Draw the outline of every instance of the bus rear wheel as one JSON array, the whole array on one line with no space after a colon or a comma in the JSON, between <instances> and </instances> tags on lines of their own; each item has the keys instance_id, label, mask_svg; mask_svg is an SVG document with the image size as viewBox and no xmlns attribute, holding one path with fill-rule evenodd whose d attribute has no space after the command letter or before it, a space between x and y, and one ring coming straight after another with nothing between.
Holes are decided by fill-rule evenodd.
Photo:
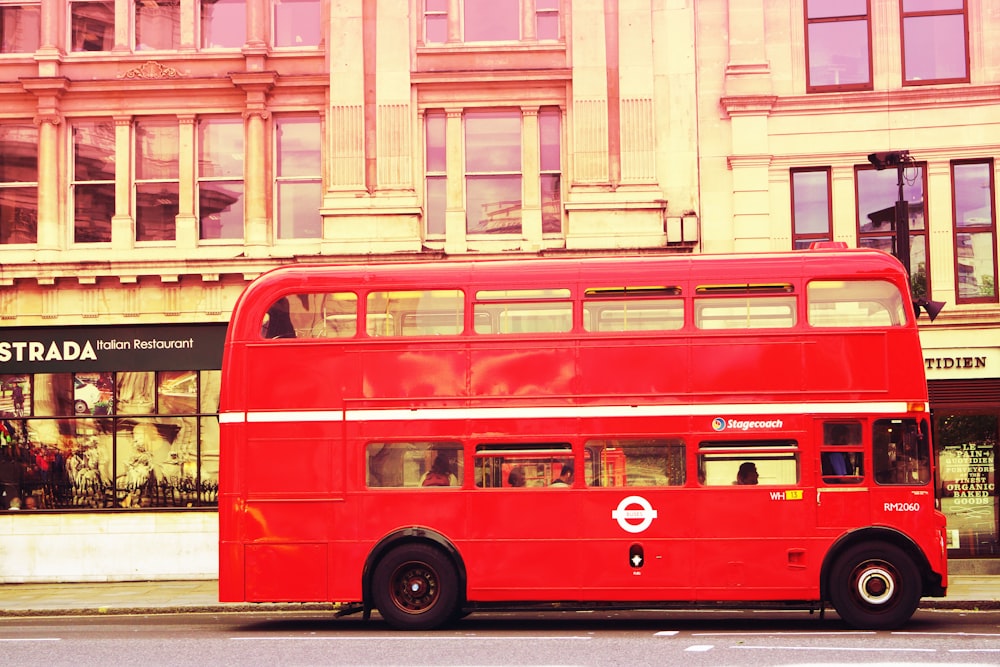
<instances>
[{"instance_id":1,"label":"bus rear wheel","mask_svg":"<svg viewBox=\"0 0 1000 667\"><path fill-rule=\"evenodd\" d=\"M438 628L457 617L459 596L457 572L449 557L439 549L426 544L410 544L393 549L380 560L373 573L372 592L374 605L388 625L396 629L422 630Z\"/></svg>"},{"instance_id":2,"label":"bus rear wheel","mask_svg":"<svg viewBox=\"0 0 1000 667\"><path fill-rule=\"evenodd\" d=\"M917 609L921 595L921 581L919 571L911 558L901 548L885 543L861 543L850 548L838 558L831 572L829 587L831 601L838 614L848 625L860 629L877 630L894 629L903 625Z\"/></svg>"}]
</instances>

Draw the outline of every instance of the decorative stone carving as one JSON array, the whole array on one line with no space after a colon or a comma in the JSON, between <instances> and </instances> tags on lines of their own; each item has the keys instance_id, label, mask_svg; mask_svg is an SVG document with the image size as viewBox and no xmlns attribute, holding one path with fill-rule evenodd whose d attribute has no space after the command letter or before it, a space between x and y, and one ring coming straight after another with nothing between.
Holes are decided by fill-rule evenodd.
<instances>
[{"instance_id":1,"label":"decorative stone carving","mask_svg":"<svg viewBox=\"0 0 1000 667\"><path fill-rule=\"evenodd\" d=\"M156 61L151 60L126 71L118 76L119 79L159 79L180 78L183 74L175 68L166 66Z\"/></svg>"}]
</instances>

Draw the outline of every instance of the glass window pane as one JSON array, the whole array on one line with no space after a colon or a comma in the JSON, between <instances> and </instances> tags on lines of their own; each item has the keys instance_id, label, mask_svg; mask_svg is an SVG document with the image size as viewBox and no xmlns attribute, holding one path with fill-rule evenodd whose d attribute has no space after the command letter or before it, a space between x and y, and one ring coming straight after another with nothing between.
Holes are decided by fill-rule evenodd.
<instances>
[{"instance_id":1,"label":"glass window pane","mask_svg":"<svg viewBox=\"0 0 1000 667\"><path fill-rule=\"evenodd\" d=\"M199 215L201 239L242 239L244 230L244 186L242 182L206 181L199 184Z\"/></svg>"},{"instance_id":2,"label":"glass window pane","mask_svg":"<svg viewBox=\"0 0 1000 667\"><path fill-rule=\"evenodd\" d=\"M93 2L72 2L70 6L71 18L71 47L73 52L100 51L112 51L114 46L114 0L104 0Z\"/></svg>"},{"instance_id":3,"label":"glass window pane","mask_svg":"<svg viewBox=\"0 0 1000 667\"><path fill-rule=\"evenodd\" d=\"M219 408L219 399L221 383L221 371L217 370L203 370L201 374L200 412L205 413L217 413Z\"/></svg>"},{"instance_id":4,"label":"glass window pane","mask_svg":"<svg viewBox=\"0 0 1000 667\"><path fill-rule=\"evenodd\" d=\"M558 13L540 13L537 14L536 25L536 35L539 40L557 40L560 36L560 26Z\"/></svg>"},{"instance_id":5,"label":"glass window pane","mask_svg":"<svg viewBox=\"0 0 1000 667\"><path fill-rule=\"evenodd\" d=\"M115 181L115 135L114 122L109 121L83 121L74 123L72 131L73 135L74 167L73 179L77 182L86 181Z\"/></svg>"},{"instance_id":6,"label":"glass window pane","mask_svg":"<svg viewBox=\"0 0 1000 667\"><path fill-rule=\"evenodd\" d=\"M320 0L282 0L274 4L274 45L278 47L310 47L320 45L322 36L321 31L323 23L320 10Z\"/></svg>"},{"instance_id":7,"label":"glass window pane","mask_svg":"<svg viewBox=\"0 0 1000 667\"><path fill-rule=\"evenodd\" d=\"M956 164L953 168L954 177L955 221L956 226L961 229L991 226L993 222L993 196L991 184L991 163L984 162L972 164Z\"/></svg>"},{"instance_id":8,"label":"glass window pane","mask_svg":"<svg viewBox=\"0 0 1000 667\"><path fill-rule=\"evenodd\" d=\"M903 298L898 288L891 283L884 281L826 281L814 280L807 285L808 319L810 326L823 327L874 327L903 326L906 322Z\"/></svg>"},{"instance_id":9,"label":"glass window pane","mask_svg":"<svg viewBox=\"0 0 1000 667\"><path fill-rule=\"evenodd\" d=\"M796 321L796 297L772 297L744 298L733 298L695 299L695 326L701 329L715 330L720 329L789 328L794 326Z\"/></svg>"},{"instance_id":10,"label":"glass window pane","mask_svg":"<svg viewBox=\"0 0 1000 667\"><path fill-rule=\"evenodd\" d=\"M37 241L38 212L37 187L0 188L0 244L10 244L33 243Z\"/></svg>"},{"instance_id":11,"label":"glass window pane","mask_svg":"<svg viewBox=\"0 0 1000 667\"><path fill-rule=\"evenodd\" d=\"M204 177L225 177L242 179L244 174L244 125L241 119L211 119L202 121L198 124L199 140L199 176Z\"/></svg>"},{"instance_id":12,"label":"glass window pane","mask_svg":"<svg viewBox=\"0 0 1000 667\"><path fill-rule=\"evenodd\" d=\"M514 176L479 176L467 178L466 187L467 232L471 234L519 234L521 230L522 204L522 185L520 175Z\"/></svg>"},{"instance_id":13,"label":"glass window pane","mask_svg":"<svg viewBox=\"0 0 1000 667\"><path fill-rule=\"evenodd\" d=\"M129 372L117 372L116 377L115 402L117 414L153 414L155 403L155 373L144 371L131 371Z\"/></svg>"},{"instance_id":14,"label":"glass window pane","mask_svg":"<svg viewBox=\"0 0 1000 667\"><path fill-rule=\"evenodd\" d=\"M978 233L956 233L956 254L959 297L963 299L996 298L997 294L996 290L994 236L992 232L982 232Z\"/></svg>"},{"instance_id":15,"label":"glass window pane","mask_svg":"<svg viewBox=\"0 0 1000 667\"><path fill-rule=\"evenodd\" d=\"M561 221L562 217L561 200L561 174L541 174L542 234L556 234L561 233Z\"/></svg>"},{"instance_id":16,"label":"glass window pane","mask_svg":"<svg viewBox=\"0 0 1000 667\"><path fill-rule=\"evenodd\" d=\"M137 51L150 50L177 50L180 45L180 0L137 0L135 6L135 47Z\"/></svg>"},{"instance_id":17,"label":"glass window pane","mask_svg":"<svg viewBox=\"0 0 1000 667\"><path fill-rule=\"evenodd\" d=\"M8 5L0 6L0 53L34 53L39 46L40 30L40 4L30 4L28 5Z\"/></svg>"},{"instance_id":18,"label":"glass window pane","mask_svg":"<svg viewBox=\"0 0 1000 667\"><path fill-rule=\"evenodd\" d=\"M113 182L108 184L76 184L73 189L74 213L74 243L110 242L112 231L112 219L115 214L115 186Z\"/></svg>"},{"instance_id":19,"label":"glass window pane","mask_svg":"<svg viewBox=\"0 0 1000 667\"><path fill-rule=\"evenodd\" d=\"M845 16L854 16L867 15L868 11L868 7L867 0L807 0L806 5L807 19L827 18Z\"/></svg>"},{"instance_id":20,"label":"glass window pane","mask_svg":"<svg viewBox=\"0 0 1000 667\"><path fill-rule=\"evenodd\" d=\"M679 300L655 299L627 299L587 300L584 304L584 330L595 332L624 331L660 331L680 329L683 325L683 302Z\"/></svg>"},{"instance_id":21,"label":"glass window pane","mask_svg":"<svg viewBox=\"0 0 1000 667\"><path fill-rule=\"evenodd\" d=\"M246 0L201 0L201 42L202 48L240 48L246 40Z\"/></svg>"},{"instance_id":22,"label":"glass window pane","mask_svg":"<svg viewBox=\"0 0 1000 667\"><path fill-rule=\"evenodd\" d=\"M464 38L465 42L490 41L511 41L520 39L520 13L519 0L464 0L464 13L465 29Z\"/></svg>"},{"instance_id":23,"label":"glass window pane","mask_svg":"<svg viewBox=\"0 0 1000 667\"><path fill-rule=\"evenodd\" d=\"M367 486L372 487L405 487L420 488L443 487L460 488L463 477L463 460L461 444L451 442L408 442L404 443L369 443L366 448Z\"/></svg>"},{"instance_id":24,"label":"glass window pane","mask_svg":"<svg viewBox=\"0 0 1000 667\"><path fill-rule=\"evenodd\" d=\"M869 63L868 24L866 20L822 23L813 23L808 26L809 47L809 86L836 86L866 84L870 82Z\"/></svg>"},{"instance_id":25,"label":"glass window pane","mask_svg":"<svg viewBox=\"0 0 1000 667\"><path fill-rule=\"evenodd\" d=\"M429 290L427 291L375 292L369 294L367 301L368 314L366 329L370 336L402 336L457 335L464 329L464 294L457 290Z\"/></svg>"},{"instance_id":26,"label":"glass window pane","mask_svg":"<svg viewBox=\"0 0 1000 667\"><path fill-rule=\"evenodd\" d=\"M160 371L158 375L157 414L193 414L198 412L198 375L196 371Z\"/></svg>"},{"instance_id":27,"label":"glass window pane","mask_svg":"<svg viewBox=\"0 0 1000 667\"><path fill-rule=\"evenodd\" d=\"M908 13L911 12L918 12L947 10L964 9L964 0L903 0L903 11Z\"/></svg>"},{"instance_id":28,"label":"glass window pane","mask_svg":"<svg viewBox=\"0 0 1000 667\"><path fill-rule=\"evenodd\" d=\"M876 483L882 485L926 485L930 480L930 456L927 434L927 423L909 419L883 420L875 421L873 428L873 465Z\"/></svg>"},{"instance_id":29,"label":"glass window pane","mask_svg":"<svg viewBox=\"0 0 1000 667\"><path fill-rule=\"evenodd\" d=\"M445 216L447 185L446 179L442 177L426 178L426 199L425 203L426 231L427 235L444 235L446 230Z\"/></svg>"},{"instance_id":30,"label":"glass window pane","mask_svg":"<svg viewBox=\"0 0 1000 667\"><path fill-rule=\"evenodd\" d=\"M425 24L424 41L429 44L434 43L443 43L447 41L447 15L427 15L425 18Z\"/></svg>"},{"instance_id":31,"label":"glass window pane","mask_svg":"<svg viewBox=\"0 0 1000 667\"><path fill-rule=\"evenodd\" d=\"M179 213L179 188L177 183L136 183L136 241L174 241L176 236L176 217Z\"/></svg>"},{"instance_id":32,"label":"glass window pane","mask_svg":"<svg viewBox=\"0 0 1000 667\"><path fill-rule=\"evenodd\" d=\"M683 486L686 478L684 442L678 439L654 439L636 440L591 440L584 445L590 455L587 482L588 486L611 487L638 487Z\"/></svg>"},{"instance_id":33,"label":"glass window pane","mask_svg":"<svg viewBox=\"0 0 1000 667\"><path fill-rule=\"evenodd\" d=\"M942 80L940 79L963 79L967 78L966 61L966 40L964 16L960 14L953 15L909 17L903 19L904 39L904 65L907 82Z\"/></svg>"},{"instance_id":34,"label":"glass window pane","mask_svg":"<svg viewBox=\"0 0 1000 667\"><path fill-rule=\"evenodd\" d=\"M279 177L303 176L318 177L321 173L321 147L320 124L318 118L283 118L276 121L277 128L276 135Z\"/></svg>"},{"instance_id":35,"label":"glass window pane","mask_svg":"<svg viewBox=\"0 0 1000 667\"><path fill-rule=\"evenodd\" d=\"M508 112L468 112L465 117L466 161L466 170L471 173L518 172L521 167L521 118L518 110Z\"/></svg>"},{"instance_id":36,"label":"glass window pane","mask_svg":"<svg viewBox=\"0 0 1000 667\"><path fill-rule=\"evenodd\" d=\"M32 402L31 397L31 375L21 374L2 374L0 378L0 403L4 412L8 412L16 417L28 416L32 414L31 409ZM20 433L7 433L9 437L16 438Z\"/></svg>"},{"instance_id":37,"label":"glass window pane","mask_svg":"<svg viewBox=\"0 0 1000 667\"><path fill-rule=\"evenodd\" d=\"M322 199L322 184L318 181L278 182L276 195L278 212L277 234L279 239L303 238L322 238L322 217L319 212Z\"/></svg>"},{"instance_id":38,"label":"glass window pane","mask_svg":"<svg viewBox=\"0 0 1000 667\"><path fill-rule=\"evenodd\" d=\"M829 238L831 233L829 190L829 172L825 170L803 171L792 172L793 222L795 234L820 234Z\"/></svg>"},{"instance_id":39,"label":"glass window pane","mask_svg":"<svg viewBox=\"0 0 1000 667\"><path fill-rule=\"evenodd\" d=\"M0 183L23 182L38 182L38 132L37 127L30 124L0 124Z\"/></svg>"},{"instance_id":40,"label":"glass window pane","mask_svg":"<svg viewBox=\"0 0 1000 667\"><path fill-rule=\"evenodd\" d=\"M542 110L538 116L540 139L540 167L542 171L558 171L561 167L561 118L558 110Z\"/></svg>"},{"instance_id":41,"label":"glass window pane","mask_svg":"<svg viewBox=\"0 0 1000 667\"><path fill-rule=\"evenodd\" d=\"M179 174L179 128L176 121L156 120L142 120L135 123L136 148L135 163L135 178L139 180L162 179L177 179Z\"/></svg>"},{"instance_id":42,"label":"glass window pane","mask_svg":"<svg viewBox=\"0 0 1000 667\"><path fill-rule=\"evenodd\" d=\"M428 113L425 117L426 147L426 171L431 172L446 172L446 118L444 114L438 113Z\"/></svg>"}]
</instances>

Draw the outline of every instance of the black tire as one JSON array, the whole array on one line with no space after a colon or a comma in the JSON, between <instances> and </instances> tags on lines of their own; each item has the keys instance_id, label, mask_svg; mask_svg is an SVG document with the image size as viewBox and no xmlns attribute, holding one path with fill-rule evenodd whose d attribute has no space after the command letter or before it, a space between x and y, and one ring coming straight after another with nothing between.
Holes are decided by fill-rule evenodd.
<instances>
[{"instance_id":1,"label":"black tire","mask_svg":"<svg viewBox=\"0 0 1000 667\"><path fill-rule=\"evenodd\" d=\"M876 630L896 629L908 621L918 607L922 589L920 573L912 558L900 548L891 544L878 542L857 544L851 547L839 557L831 570L829 584L829 597L838 615L849 625L857 629Z\"/></svg>"},{"instance_id":2,"label":"black tire","mask_svg":"<svg viewBox=\"0 0 1000 667\"><path fill-rule=\"evenodd\" d=\"M372 581L372 596L374 605L388 625L396 629L407 630L423 630L439 628L455 619L460 612L459 603L458 577L453 562L441 549L425 544L410 544L393 549L383 557L375 568Z\"/></svg>"}]
</instances>

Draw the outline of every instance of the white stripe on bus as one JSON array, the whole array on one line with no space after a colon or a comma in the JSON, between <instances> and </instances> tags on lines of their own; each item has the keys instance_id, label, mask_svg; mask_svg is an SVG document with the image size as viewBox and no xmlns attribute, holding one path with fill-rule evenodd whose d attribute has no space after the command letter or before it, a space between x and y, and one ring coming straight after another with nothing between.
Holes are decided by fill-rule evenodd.
<instances>
[{"instance_id":1,"label":"white stripe on bus","mask_svg":"<svg viewBox=\"0 0 1000 667\"><path fill-rule=\"evenodd\" d=\"M444 408L380 409L225 412L219 414L219 423L354 422L423 420L430 421L473 419L547 419L637 417L678 417L701 416L723 417L768 416L775 417L819 414L869 415L906 413L911 404L901 402L848 402L838 403L651 405L632 406L626 405L526 407L466 407Z\"/></svg>"}]
</instances>

